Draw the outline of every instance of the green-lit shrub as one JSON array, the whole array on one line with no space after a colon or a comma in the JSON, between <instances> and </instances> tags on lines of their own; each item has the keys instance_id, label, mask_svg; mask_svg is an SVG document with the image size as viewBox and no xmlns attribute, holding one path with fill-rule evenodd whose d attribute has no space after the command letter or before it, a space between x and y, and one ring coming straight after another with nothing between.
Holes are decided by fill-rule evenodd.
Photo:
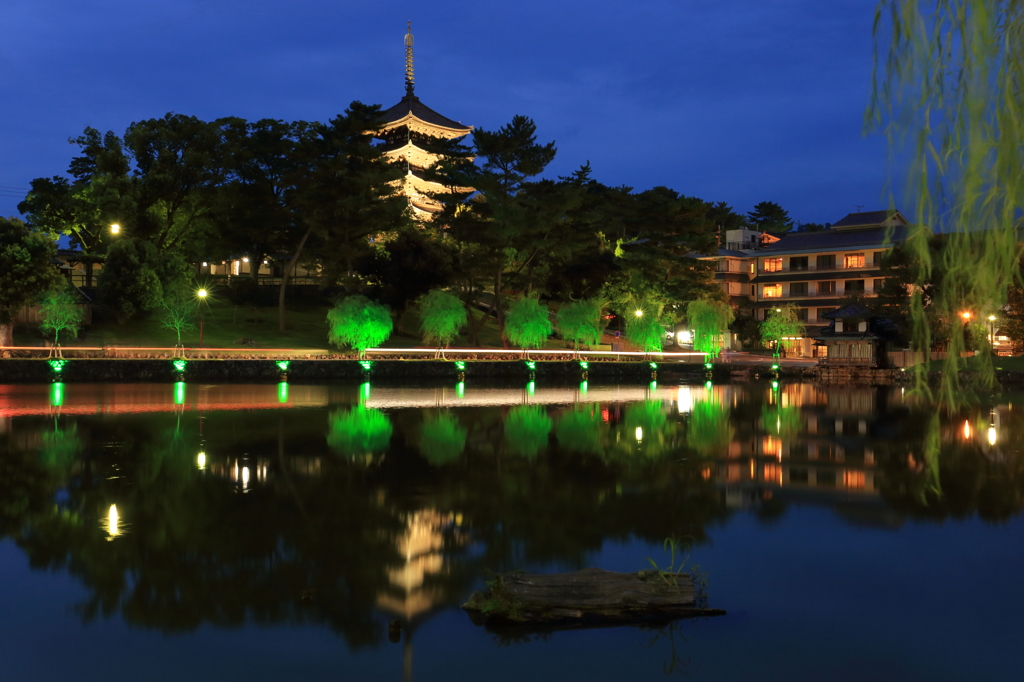
<instances>
[{"instance_id":1,"label":"green-lit shrub","mask_svg":"<svg viewBox=\"0 0 1024 682\"><path fill-rule=\"evenodd\" d=\"M371 301L365 297L356 295L347 297L338 302L327 314L327 320L329 327L328 338L331 343L340 346L349 346L358 351L361 358L367 348L377 346L387 340L393 328L393 323L387 307Z\"/></svg>"}]
</instances>

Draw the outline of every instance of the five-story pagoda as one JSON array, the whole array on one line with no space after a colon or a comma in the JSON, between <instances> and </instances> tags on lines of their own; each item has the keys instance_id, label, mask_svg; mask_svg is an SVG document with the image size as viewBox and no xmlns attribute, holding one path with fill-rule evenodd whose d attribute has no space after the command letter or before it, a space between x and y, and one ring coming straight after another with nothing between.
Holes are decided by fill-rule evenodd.
<instances>
[{"instance_id":1,"label":"five-story pagoda","mask_svg":"<svg viewBox=\"0 0 1024 682\"><path fill-rule=\"evenodd\" d=\"M428 219L442 210L442 204L431 196L448 190L441 184L425 179L423 172L438 161L438 155L429 151L431 138L451 139L463 137L472 131L472 126L466 126L434 111L422 103L414 94L413 39L410 21L405 40L405 80L406 94L397 104L381 113L383 125L377 135L385 144L384 153L391 161L405 165L406 173L403 183L403 190L418 217ZM457 188L459 192L472 192L470 188Z\"/></svg>"}]
</instances>

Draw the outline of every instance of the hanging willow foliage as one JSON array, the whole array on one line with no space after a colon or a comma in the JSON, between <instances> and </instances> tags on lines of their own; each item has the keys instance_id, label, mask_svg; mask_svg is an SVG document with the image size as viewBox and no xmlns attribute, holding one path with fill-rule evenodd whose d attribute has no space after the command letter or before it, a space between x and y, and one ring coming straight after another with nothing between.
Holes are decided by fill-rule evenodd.
<instances>
[{"instance_id":1,"label":"hanging willow foliage","mask_svg":"<svg viewBox=\"0 0 1024 682\"><path fill-rule=\"evenodd\" d=\"M867 113L868 128L885 131L896 160L909 153L907 192L919 222L949 235L947 246L937 258L928 250L927 235L923 230L906 241L915 263L910 309L914 347L927 353L933 345L928 316L944 321L951 330L938 398L954 405L961 394L959 372L969 338L986 339L985 320L1005 303L1008 284L1021 277L1016 265L1021 252L1018 236L1024 196L1024 4L1017 0L880 0L875 17L876 58L873 97ZM984 353L979 363L978 381L985 387L995 383L990 353ZM921 291L936 271L941 273L942 284L926 309ZM933 398L925 382L924 367L917 366L917 387Z\"/></svg>"},{"instance_id":2,"label":"hanging willow foliage","mask_svg":"<svg viewBox=\"0 0 1024 682\"><path fill-rule=\"evenodd\" d=\"M717 358L723 346L723 338L734 318L734 314L730 305L723 301L704 299L699 299L690 302L687 307L687 317L689 326L693 336L693 347L695 351L707 353L708 361Z\"/></svg>"}]
</instances>

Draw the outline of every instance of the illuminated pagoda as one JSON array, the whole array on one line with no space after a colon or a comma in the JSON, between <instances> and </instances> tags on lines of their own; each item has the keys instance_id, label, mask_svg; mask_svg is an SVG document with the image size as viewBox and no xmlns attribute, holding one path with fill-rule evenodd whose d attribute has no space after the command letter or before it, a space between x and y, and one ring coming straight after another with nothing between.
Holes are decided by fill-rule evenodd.
<instances>
[{"instance_id":1,"label":"illuminated pagoda","mask_svg":"<svg viewBox=\"0 0 1024 682\"><path fill-rule=\"evenodd\" d=\"M405 40L405 81L406 93L399 103L381 113L383 125L377 136L385 143L384 153L394 163L401 163L407 168L402 189L418 217L428 219L442 210L442 204L430 195L449 190L439 183L424 179L424 171L438 161L438 155L429 151L431 139L451 139L463 137L472 131L472 126L467 126L443 116L423 104L414 92L413 38L410 21ZM471 188L457 188L461 192L472 192Z\"/></svg>"}]
</instances>

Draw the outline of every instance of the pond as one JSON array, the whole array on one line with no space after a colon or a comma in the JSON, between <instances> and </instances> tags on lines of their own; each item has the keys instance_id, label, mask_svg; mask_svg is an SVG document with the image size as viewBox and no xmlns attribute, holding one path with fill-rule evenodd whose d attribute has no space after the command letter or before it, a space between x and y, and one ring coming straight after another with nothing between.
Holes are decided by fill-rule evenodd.
<instances>
[{"instance_id":1,"label":"pond","mask_svg":"<svg viewBox=\"0 0 1024 682\"><path fill-rule=\"evenodd\" d=\"M681 676L696 680L1017 680L1023 613L1024 507L1024 395L998 394L950 414L919 403L902 389L801 384L667 385L216 385L66 384L0 386L0 680L347 679L372 680L653 680ZM591 566L627 572L668 565L667 537L690 544L686 567L707 577L709 605L729 614L651 629L621 628L508 635L474 626L459 606L496 571L570 571ZM389 639L388 622L402 621L400 642Z\"/></svg>"}]
</instances>

